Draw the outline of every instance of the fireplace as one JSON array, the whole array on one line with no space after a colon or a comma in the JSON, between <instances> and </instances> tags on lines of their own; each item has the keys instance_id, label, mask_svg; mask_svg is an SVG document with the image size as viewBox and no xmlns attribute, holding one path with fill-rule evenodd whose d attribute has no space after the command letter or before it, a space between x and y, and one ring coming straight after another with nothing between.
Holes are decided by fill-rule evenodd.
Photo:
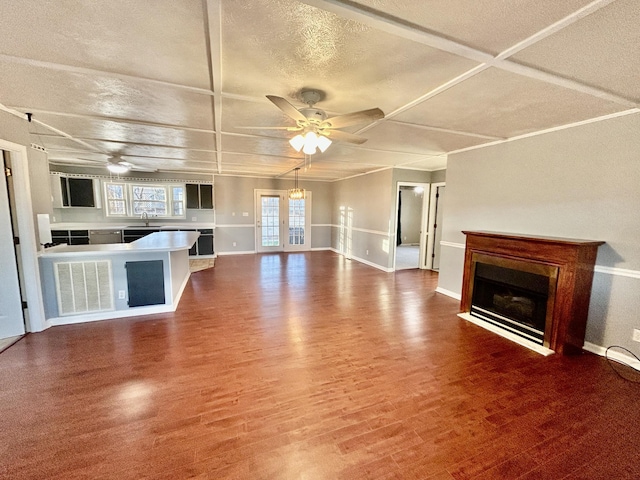
<instances>
[{"instance_id":1,"label":"fireplace","mask_svg":"<svg viewBox=\"0 0 640 480\"><path fill-rule=\"evenodd\" d=\"M583 346L594 265L598 246L605 242L541 237L535 237L487 232L463 232L467 237L461 307L462 317L543 353L578 353Z\"/></svg>"}]
</instances>

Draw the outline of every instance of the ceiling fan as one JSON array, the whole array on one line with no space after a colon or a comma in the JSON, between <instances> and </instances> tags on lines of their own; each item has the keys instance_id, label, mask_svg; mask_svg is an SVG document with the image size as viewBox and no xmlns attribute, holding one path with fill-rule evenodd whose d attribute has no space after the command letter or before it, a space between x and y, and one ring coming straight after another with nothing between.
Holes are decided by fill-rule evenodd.
<instances>
[{"instance_id":1,"label":"ceiling fan","mask_svg":"<svg viewBox=\"0 0 640 480\"><path fill-rule=\"evenodd\" d=\"M300 93L301 100L309 107L298 109L282 97L271 95L265 96L284 113L296 122L296 126L284 127L243 127L254 129L275 129L291 131L300 133L288 141L296 151L302 150L307 155L315 154L318 148L323 153L334 140L358 144L364 143L367 139L361 136L339 130L340 128L365 123L369 123L384 118L384 113L381 109L376 108L330 117L322 110L313 106L324 97L323 92L316 90L305 90Z\"/></svg>"},{"instance_id":2,"label":"ceiling fan","mask_svg":"<svg viewBox=\"0 0 640 480\"><path fill-rule=\"evenodd\" d=\"M158 170L148 167L138 166L133 163L123 160L122 156L118 154L108 157L107 165L107 169L112 173L120 174L129 171L155 172Z\"/></svg>"}]
</instances>

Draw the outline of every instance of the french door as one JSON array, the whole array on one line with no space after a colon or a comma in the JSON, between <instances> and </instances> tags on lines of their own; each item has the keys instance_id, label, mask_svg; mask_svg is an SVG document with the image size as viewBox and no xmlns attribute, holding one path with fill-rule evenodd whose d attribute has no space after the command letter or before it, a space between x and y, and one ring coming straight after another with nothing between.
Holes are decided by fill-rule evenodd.
<instances>
[{"instance_id":1,"label":"french door","mask_svg":"<svg viewBox=\"0 0 640 480\"><path fill-rule=\"evenodd\" d=\"M256 215L256 252L263 252L309 250L311 243L310 219L311 207L311 192L307 191L304 199L293 200L288 198L287 191L277 190L255 190Z\"/></svg>"}]
</instances>

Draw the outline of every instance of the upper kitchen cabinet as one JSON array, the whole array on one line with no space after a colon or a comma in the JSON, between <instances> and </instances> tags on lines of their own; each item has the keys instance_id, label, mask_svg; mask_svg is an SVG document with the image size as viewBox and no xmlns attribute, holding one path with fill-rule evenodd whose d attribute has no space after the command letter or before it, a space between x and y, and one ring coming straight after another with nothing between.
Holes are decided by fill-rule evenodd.
<instances>
[{"instance_id":1,"label":"upper kitchen cabinet","mask_svg":"<svg viewBox=\"0 0 640 480\"><path fill-rule=\"evenodd\" d=\"M96 182L92 178L70 177L58 175L51 175L51 181L53 204L54 208L67 207L87 207L100 208L100 199L99 195L96 191L97 187Z\"/></svg>"},{"instance_id":2,"label":"upper kitchen cabinet","mask_svg":"<svg viewBox=\"0 0 640 480\"><path fill-rule=\"evenodd\" d=\"M213 184L192 184L186 183L187 209L213 209Z\"/></svg>"}]
</instances>

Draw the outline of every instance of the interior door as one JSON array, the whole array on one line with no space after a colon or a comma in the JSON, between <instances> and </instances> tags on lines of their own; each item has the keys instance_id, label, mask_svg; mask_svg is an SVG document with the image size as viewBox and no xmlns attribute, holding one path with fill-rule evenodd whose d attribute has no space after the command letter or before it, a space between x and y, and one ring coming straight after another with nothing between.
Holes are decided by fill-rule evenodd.
<instances>
[{"instance_id":1,"label":"interior door","mask_svg":"<svg viewBox=\"0 0 640 480\"><path fill-rule=\"evenodd\" d=\"M256 191L256 249L259 253L279 251L284 251L284 220L283 209L285 198L284 194L279 191Z\"/></svg>"},{"instance_id":2,"label":"interior door","mask_svg":"<svg viewBox=\"0 0 640 480\"><path fill-rule=\"evenodd\" d=\"M440 243L442 238L442 224L444 205L445 186L438 186L435 198L435 215L434 234L435 232L432 259L432 270L439 270L440 253L441 247Z\"/></svg>"},{"instance_id":3,"label":"interior door","mask_svg":"<svg viewBox=\"0 0 640 480\"><path fill-rule=\"evenodd\" d=\"M7 178L4 174L0 180L0 243L3 247L0 251L0 270L2 274L2 288L0 288L0 339L23 335L25 332L25 328L17 266L16 254L10 207L7 184ZM4 157L4 152L0 152L2 171L6 172Z\"/></svg>"}]
</instances>

